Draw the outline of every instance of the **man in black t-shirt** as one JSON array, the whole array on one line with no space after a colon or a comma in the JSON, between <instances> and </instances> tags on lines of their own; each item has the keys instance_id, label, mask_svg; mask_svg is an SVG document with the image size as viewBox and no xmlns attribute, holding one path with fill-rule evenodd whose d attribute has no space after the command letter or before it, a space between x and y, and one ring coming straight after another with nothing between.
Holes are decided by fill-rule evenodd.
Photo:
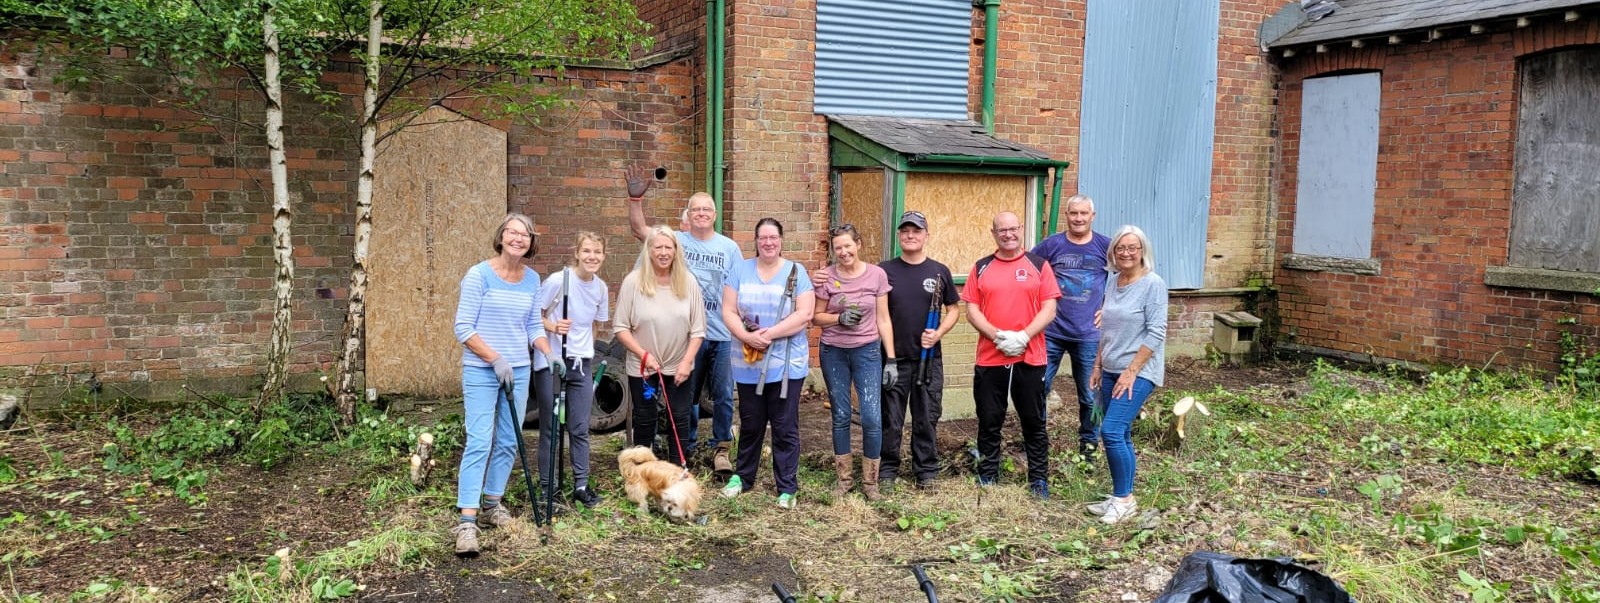
<instances>
[{"instance_id":1,"label":"man in black t-shirt","mask_svg":"<svg viewBox=\"0 0 1600 603\"><path fill-rule=\"evenodd\" d=\"M919 490L931 487L939 469L936 428L942 412L943 369L939 340L956 325L959 298L950 271L944 264L926 257L925 246L929 235L926 217L919 211L907 211L902 215L897 230L902 254L879 265L887 274L891 289L887 296L889 314L893 328L895 349L900 351L897 362L900 379L882 393L883 441L879 480L885 488L892 488L901 472L902 440L908 403L912 421L912 468ZM940 316L936 328L927 328L935 291L939 295ZM925 383L919 383L918 371L924 349L928 352Z\"/></svg>"}]
</instances>

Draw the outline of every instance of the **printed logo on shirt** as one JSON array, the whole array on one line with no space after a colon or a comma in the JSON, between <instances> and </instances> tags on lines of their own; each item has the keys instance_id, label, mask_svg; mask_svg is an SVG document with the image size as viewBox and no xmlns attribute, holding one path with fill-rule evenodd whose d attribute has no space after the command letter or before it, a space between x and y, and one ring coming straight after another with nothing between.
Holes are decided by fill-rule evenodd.
<instances>
[{"instance_id":1,"label":"printed logo on shirt","mask_svg":"<svg viewBox=\"0 0 1600 603\"><path fill-rule=\"evenodd\" d=\"M1027 270L1024 268L1018 268L1015 272L1015 280L1018 282L1025 282L1029 279Z\"/></svg>"},{"instance_id":2,"label":"printed logo on shirt","mask_svg":"<svg viewBox=\"0 0 1600 603\"><path fill-rule=\"evenodd\" d=\"M927 278L922 281L922 287L924 291L931 294L937 291L938 283L938 278Z\"/></svg>"}]
</instances>

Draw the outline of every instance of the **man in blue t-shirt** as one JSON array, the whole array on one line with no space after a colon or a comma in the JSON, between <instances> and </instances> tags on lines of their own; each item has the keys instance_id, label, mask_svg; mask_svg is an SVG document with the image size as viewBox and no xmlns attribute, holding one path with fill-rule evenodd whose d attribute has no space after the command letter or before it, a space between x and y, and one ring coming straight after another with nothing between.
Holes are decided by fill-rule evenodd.
<instances>
[{"instance_id":1,"label":"man in blue t-shirt","mask_svg":"<svg viewBox=\"0 0 1600 603\"><path fill-rule=\"evenodd\" d=\"M1085 195L1073 195L1066 203L1067 231L1049 236L1031 251L1049 262L1062 295L1056 306L1056 317L1046 328L1046 369L1043 377L1048 390L1052 385L1064 355L1069 355L1079 403L1079 450L1086 458L1098 450L1098 423L1093 390L1088 386L1101 335L1094 319L1102 304L1107 274L1108 237L1091 230L1095 213L1092 199Z\"/></svg>"},{"instance_id":2,"label":"man in blue t-shirt","mask_svg":"<svg viewBox=\"0 0 1600 603\"><path fill-rule=\"evenodd\" d=\"M728 457L734 411L730 350L730 334L722 319L721 306L724 277L742 257L738 243L715 231L716 207L714 199L707 193L697 192L691 195L681 218L688 230L679 230L676 234L688 268L700 286L707 316L705 338L696 356L689 384L692 422L686 452L693 453L698 432L700 392L707 391L713 403L712 433L709 445L714 448L713 467L717 476L724 479L732 474L733 468ZM628 210L630 227L636 238L643 242L650 229L641 202L654 181L652 169L642 166L633 166L626 171L629 201Z\"/></svg>"}]
</instances>

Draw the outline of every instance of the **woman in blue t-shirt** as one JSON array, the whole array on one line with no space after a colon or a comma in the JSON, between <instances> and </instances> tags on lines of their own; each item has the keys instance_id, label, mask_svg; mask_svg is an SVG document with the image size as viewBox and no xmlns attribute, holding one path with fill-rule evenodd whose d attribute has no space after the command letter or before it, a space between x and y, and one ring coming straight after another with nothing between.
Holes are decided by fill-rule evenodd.
<instances>
[{"instance_id":1,"label":"woman in blue t-shirt","mask_svg":"<svg viewBox=\"0 0 1600 603\"><path fill-rule=\"evenodd\" d=\"M526 403L532 361L529 351L530 345L546 356L552 355L540 317L539 275L521 262L537 253L533 222L525 215L512 213L503 219L490 242L496 256L472 266L462 280L454 327L455 336L464 345L463 374L465 443L458 478L459 523L452 529L457 556L477 556L479 521L486 527L501 527L513 520L501 502L512 467ZM501 395L508 387L513 393L514 410L505 413Z\"/></svg>"},{"instance_id":2,"label":"woman in blue t-shirt","mask_svg":"<svg viewBox=\"0 0 1600 603\"><path fill-rule=\"evenodd\" d=\"M781 256L783 227L776 219L762 218L756 226L756 257L737 262L724 281L722 315L733 337L742 343L743 352L731 354L733 378L738 392L740 423L735 474L721 492L724 497L734 497L754 486L765 431L770 424L773 435L773 468L779 496L777 503L783 509L795 508L799 451L798 407L801 389L809 368L809 347L805 331L812 319L815 300L810 279L804 267Z\"/></svg>"}]
</instances>

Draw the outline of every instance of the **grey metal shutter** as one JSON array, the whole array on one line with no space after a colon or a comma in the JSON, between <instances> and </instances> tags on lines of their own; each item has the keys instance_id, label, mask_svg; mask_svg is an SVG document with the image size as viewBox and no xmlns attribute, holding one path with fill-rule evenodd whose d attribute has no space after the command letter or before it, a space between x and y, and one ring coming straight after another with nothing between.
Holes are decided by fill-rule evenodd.
<instances>
[{"instance_id":1,"label":"grey metal shutter","mask_svg":"<svg viewBox=\"0 0 1600 603\"><path fill-rule=\"evenodd\" d=\"M1203 288L1212 173L1220 9L1220 0L1089 0L1086 29L1078 191L1095 199L1097 230L1109 234L1125 223L1140 226L1151 238L1157 269L1172 289Z\"/></svg>"},{"instance_id":2,"label":"grey metal shutter","mask_svg":"<svg viewBox=\"0 0 1600 603\"><path fill-rule=\"evenodd\" d=\"M972 11L970 0L818 0L814 101L816 113L915 117L948 119L968 119L967 96Z\"/></svg>"}]
</instances>

